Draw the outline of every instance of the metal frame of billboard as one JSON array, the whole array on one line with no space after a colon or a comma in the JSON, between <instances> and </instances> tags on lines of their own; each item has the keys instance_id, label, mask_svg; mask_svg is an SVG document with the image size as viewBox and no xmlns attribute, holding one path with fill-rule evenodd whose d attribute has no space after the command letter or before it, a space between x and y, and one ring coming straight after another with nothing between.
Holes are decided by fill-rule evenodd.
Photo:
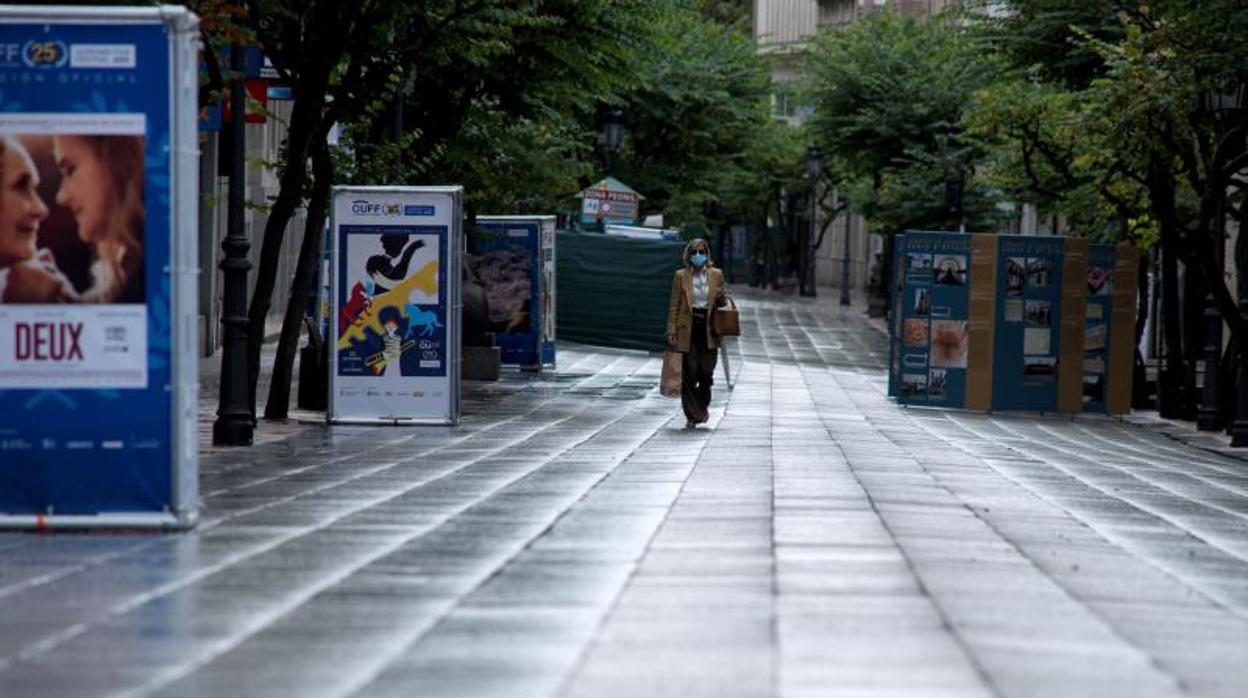
<instances>
[{"instance_id":1,"label":"metal frame of billboard","mask_svg":"<svg viewBox=\"0 0 1248 698\"><path fill-rule=\"evenodd\" d=\"M438 417L406 417L399 415L353 415L339 414L335 398L338 385L338 340L326 341L330 352L328 359L328 397L327 422L334 424L429 425L458 425L461 417L462 393L461 371L462 365L462 307L461 288L464 245L462 204L463 187L456 186L334 186L331 196L330 237L330 325L339 315L339 238L342 221L338 220L336 201L340 196L397 195L445 196L451 206L450 217L447 223L446 258L446 282L447 286L446 311L447 347L446 354L448 390L446 412Z\"/></svg>"},{"instance_id":2,"label":"metal frame of billboard","mask_svg":"<svg viewBox=\"0 0 1248 698\"><path fill-rule=\"evenodd\" d=\"M170 286L171 432L170 437L171 507L165 511L106 511L90 514L0 514L0 529L91 528L192 528L198 519L198 358L197 351L198 317L197 297L199 269L198 254L198 78L199 18L184 7L168 5L149 7L85 7L0 5L0 21L6 24L165 25L169 30L170 158Z\"/></svg>"}]
</instances>

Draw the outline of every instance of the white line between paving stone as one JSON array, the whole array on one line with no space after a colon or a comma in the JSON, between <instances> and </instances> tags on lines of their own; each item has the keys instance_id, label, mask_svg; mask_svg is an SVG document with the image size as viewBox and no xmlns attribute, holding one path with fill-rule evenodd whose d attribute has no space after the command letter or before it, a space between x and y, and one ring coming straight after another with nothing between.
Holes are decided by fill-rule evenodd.
<instances>
[{"instance_id":1,"label":"white line between paving stone","mask_svg":"<svg viewBox=\"0 0 1248 698\"><path fill-rule=\"evenodd\" d=\"M113 606L102 618L72 626L32 645L26 650L11 657L0 659L0 673L19 662L51 649L81 634L93 623L106 618L123 614L155 599L178 590L240 562L273 549L285 543L321 529L345 517L402 495L407 489L394 495L380 498L327 520L311 528L301 529L280 537L263 546L227 558L222 562L196 571L182 579L162 585L150 591ZM207 530L220 523L324 491L365 478L463 442L480 432L455 439L451 442L408 457L361 472L354 476L269 502L255 508L238 512L233 515L205 528ZM522 441L550 427L572 418L552 422L525 436ZM323 467L328 464L360 456L353 454L311 467ZM486 428L492 429L522 416L518 415ZM155 545L165 542L174 543L177 539L162 539L149 545ZM379 446L376 450L392 447L395 441ZM416 487L438 480L438 478L420 483ZM525 414L531 414L539 411L535 409ZM495 454L507 447L494 450ZM139 549L148 547L145 543Z\"/></svg>"},{"instance_id":2,"label":"white line between paving stone","mask_svg":"<svg viewBox=\"0 0 1248 698\"><path fill-rule=\"evenodd\" d=\"M369 695L367 689L377 680L382 677L393 662L446 622L455 609L462 606L462 602L492 579L505 571L506 565L531 547L538 540L553 529L574 507L574 502L538 533L518 548L488 575L484 576L460 597L446 605L447 612L443 613L436 621L422 629L404 642L395 644L396 651L376 657L373 670L359 679L338 695L344 696ZM606 479L660 433L664 426L673 422L676 418L668 417L635 448L609 468L585 490L576 502L583 501ZM602 618L609 617L609 608ZM621 588L627 586L627 579Z\"/></svg>"},{"instance_id":3,"label":"white line between paving stone","mask_svg":"<svg viewBox=\"0 0 1248 698\"><path fill-rule=\"evenodd\" d=\"M241 644L261 630L305 603L309 599L339 583L358 571L398 550L408 543L434 530L473 505L473 503L455 510L434 523L422 527L418 532L403 536L352 566L335 572L321 582L310 586L278 606L273 612L260 616L227 640L219 641L213 649L192 661L165 671L142 686L115 694L120 698L130 698L156 692L208 664L214 659ZM481 461L484 456L430 480L422 482L331 519L303 534L321 529L354 513L379 505L462 471ZM623 419L623 415L601 425L590 435L553 455L552 459L571 451L590 440L605 429ZM553 422L523 439L498 448L490 453L497 454L550 428L569 420L572 416ZM536 471L536 467L519 475L487 493L482 499L487 498ZM595 406L591 402L583 411L588 411Z\"/></svg>"},{"instance_id":4,"label":"white line between paving stone","mask_svg":"<svg viewBox=\"0 0 1248 698\"><path fill-rule=\"evenodd\" d=\"M1163 561L1140 552L1133 542L1111 532L1104 531L1104 527L1088 519L1087 515L1054 502L1046 493L1040 492L985 460L985 464L1003 477L1075 518L1102 537L1139 560L1162 572L1218 608L1241 617L1248 618L1248 609L1223 598L1219 594L1192 580L1181 569L1174 569ZM1169 516L1120 497L1101 486L1091 483L1060 465L1045 459L1035 459L1083 486L1105 497L1122 503L1163 522L1184 535L1232 558L1243 561L1242 557L1197 534ZM929 430L928 433L966 452L964 448L946 440ZM1175 497L1189 501L1194 501L1172 493ZM1016 451L1014 447L1006 447Z\"/></svg>"},{"instance_id":5,"label":"white line between paving stone","mask_svg":"<svg viewBox=\"0 0 1248 698\"><path fill-rule=\"evenodd\" d=\"M708 424L711 428L689 472L669 504L665 515L652 532L612 602L602 615L593 632L592 639L584 646L574 662L572 667L553 695L563 697L570 693L593 653L599 646L599 641L611 619L618 609L626 591L635 579L641 563L645 558L655 539L660 533L672 510L696 468L697 464L714 434L714 429L723 420L733 396L729 393L722 409L717 411L715 418ZM679 413L665 424L679 423L684 417Z\"/></svg>"}]
</instances>

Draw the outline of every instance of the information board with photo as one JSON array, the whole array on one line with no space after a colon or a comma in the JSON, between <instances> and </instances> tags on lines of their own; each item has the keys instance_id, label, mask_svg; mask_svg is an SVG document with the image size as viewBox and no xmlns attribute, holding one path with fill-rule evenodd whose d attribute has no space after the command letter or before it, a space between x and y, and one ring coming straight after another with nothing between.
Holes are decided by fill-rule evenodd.
<instances>
[{"instance_id":1,"label":"information board with photo","mask_svg":"<svg viewBox=\"0 0 1248 698\"><path fill-rule=\"evenodd\" d=\"M962 407L965 403L969 342L968 308L969 299L971 236L966 234L908 231L901 239L898 251L903 281L895 302L900 309L893 361L897 398L905 403L952 407Z\"/></svg>"},{"instance_id":2,"label":"information board with photo","mask_svg":"<svg viewBox=\"0 0 1248 698\"><path fill-rule=\"evenodd\" d=\"M1060 318L1064 238L1024 236L1001 236L998 247L997 312L994 340L992 405L994 409L1013 410L1054 411L1057 405L1057 377L1061 327Z\"/></svg>"}]
</instances>

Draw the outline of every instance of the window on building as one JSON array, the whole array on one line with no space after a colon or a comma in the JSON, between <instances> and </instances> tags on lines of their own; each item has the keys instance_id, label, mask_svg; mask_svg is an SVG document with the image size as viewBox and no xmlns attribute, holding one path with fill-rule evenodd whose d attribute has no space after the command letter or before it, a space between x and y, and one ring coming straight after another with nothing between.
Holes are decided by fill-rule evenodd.
<instances>
[{"instance_id":1,"label":"window on building","mask_svg":"<svg viewBox=\"0 0 1248 698\"><path fill-rule=\"evenodd\" d=\"M813 109L796 90L778 90L772 94L771 100L772 110L772 116L779 119L794 120L803 120L810 117L813 113Z\"/></svg>"}]
</instances>

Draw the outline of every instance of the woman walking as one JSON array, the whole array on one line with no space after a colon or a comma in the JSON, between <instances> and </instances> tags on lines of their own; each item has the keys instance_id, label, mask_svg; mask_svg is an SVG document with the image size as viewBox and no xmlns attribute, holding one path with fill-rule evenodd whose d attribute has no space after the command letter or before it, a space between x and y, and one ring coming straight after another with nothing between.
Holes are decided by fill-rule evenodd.
<instances>
[{"instance_id":1,"label":"woman walking","mask_svg":"<svg viewBox=\"0 0 1248 698\"><path fill-rule=\"evenodd\" d=\"M711 310L726 303L722 272L711 265L708 243L702 239L694 239L684 249L682 268L675 272L670 298L667 326L667 339L670 347L682 354L682 407L687 420L687 428L693 428L709 419L708 407L710 402L714 371L716 367L719 338L714 335L709 318Z\"/></svg>"}]
</instances>

